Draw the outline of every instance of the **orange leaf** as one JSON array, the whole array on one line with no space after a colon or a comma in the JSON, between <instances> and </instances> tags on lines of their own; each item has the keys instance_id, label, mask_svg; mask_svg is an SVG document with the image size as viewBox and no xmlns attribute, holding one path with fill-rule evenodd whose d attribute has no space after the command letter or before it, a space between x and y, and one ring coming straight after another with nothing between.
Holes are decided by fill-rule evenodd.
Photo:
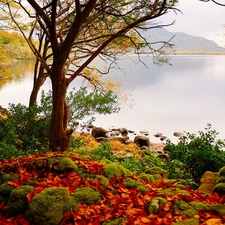
<instances>
[{"instance_id":1,"label":"orange leaf","mask_svg":"<svg viewBox=\"0 0 225 225\"><path fill-rule=\"evenodd\" d=\"M148 218L146 217L142 217L140 218L141 222L146 223L150 223L152 221Z\"/></svg>"},{"instance_id":2,"label":"orange leaf","mask_svg":"<svg viewBox=\"0 0 225 225\"><path fill-rule=\"evenodd\" d=\"M17 187L19 185L17 183L10 181L8 181L7 184Z\"/></svg>"},{"instance_id":3,"label":"orange leaf","mask_svg":"<svg viewBox=\"0 0 225 225\"><path fill-rule=\"evenodd\" d=\"M210 218L212 219L208 219L205 223L207 225L219 225L223 224L221 220L222 219L214 218Z\"/></svg>"}]
</instances>

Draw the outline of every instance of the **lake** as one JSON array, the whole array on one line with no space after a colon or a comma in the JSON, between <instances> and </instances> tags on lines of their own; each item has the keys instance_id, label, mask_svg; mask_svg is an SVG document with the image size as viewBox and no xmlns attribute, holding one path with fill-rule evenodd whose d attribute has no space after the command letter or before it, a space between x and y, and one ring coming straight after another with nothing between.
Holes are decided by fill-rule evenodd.
<instances>
[{"instance_id":1,"label":"lake","mask_svg":"<svg viewBox=\"0 0 225 225\"><path fill-rule=\"evenodd\" d=\"M150 139L154 142L158 140L152 135L158 132L162 132L166 136L175 141L173 134L175 131L196 133L200 130L204 130L208 123L211 123L213 128L219 132L218 138L225 139L225 56L199 56L195 55L187 56L171 56L170 62L172 65L167 64L160 66L155 65L151 56L142 55L141 59L144 63L138 62L137 56L123 57L119 64L123 71L113 69L109 75L119 80L122 84L125 92L132 94L129 104L124 103L121 105L122 109L118 114L97 116L97 119L94 125L109 128L125 127L138 133L142 130L148 131L150 135ZM32 71L33 67L32 63L22 62L5 71L14 75L7 80L0 80L0 105L7 107L9 103L22 103L27 105L29 100L29 96L32 86ZM48 80L43 87L44 91L50 89L50 81ZM97 60L94 64L100 64ZM75 81L74 85L80 85Z\"/></svg>"}]
</instances>

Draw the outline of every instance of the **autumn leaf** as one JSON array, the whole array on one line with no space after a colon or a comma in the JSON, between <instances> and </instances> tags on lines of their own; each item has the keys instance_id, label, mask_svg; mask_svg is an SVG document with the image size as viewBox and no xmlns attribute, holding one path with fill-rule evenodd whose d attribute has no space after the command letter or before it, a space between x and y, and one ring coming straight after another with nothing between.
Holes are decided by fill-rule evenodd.
<instances>
[{"instance_id":1,"label":"autumn leaf","mask_svg":"<svg viewBox=\"0 0 225 225\"><path fill-rule=\"evenodd\" d=\"M216 218L210 218L212 219L208 219L205 223L207 225L222 225L223 224L221 220L222 219Z\"/></svg>"},{"instance_id":2,"label":"autumn leaf","mask_svg":"<svg viewBox=\"0 0 225 225\"><path fill-rule=\"evenodd\" d=\"M28 203L31 201L34 196L34 194L32 193L28 193L26 197L27 197Z\"/></svg>"}]
</instances>

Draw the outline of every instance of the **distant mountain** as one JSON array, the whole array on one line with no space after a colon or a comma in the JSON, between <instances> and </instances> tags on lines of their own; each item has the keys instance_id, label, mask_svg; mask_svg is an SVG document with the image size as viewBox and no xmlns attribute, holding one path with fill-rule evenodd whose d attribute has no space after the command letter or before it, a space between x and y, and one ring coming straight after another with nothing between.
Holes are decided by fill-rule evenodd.
<instances>
[{"instance_id":1,"label":"distant mountain","mask_svg":"<svg viewBox=\"0 0 225 225\"><path fill-rule=\"evenodd\" d=\"M170 32L167 30L163 28L160 28L156 29L152 29L147 31L144 36L146 37L150 37L149 41L151 42L164 41L169 41L174 35L174 38L169 43L174 45L172 49L168 49L169 52L175 54L225 54L225 48L222 47L218 45L213 41L205 38L203 37L192 36L185 33L177 32Z\"/></svg>"}]
</instances>

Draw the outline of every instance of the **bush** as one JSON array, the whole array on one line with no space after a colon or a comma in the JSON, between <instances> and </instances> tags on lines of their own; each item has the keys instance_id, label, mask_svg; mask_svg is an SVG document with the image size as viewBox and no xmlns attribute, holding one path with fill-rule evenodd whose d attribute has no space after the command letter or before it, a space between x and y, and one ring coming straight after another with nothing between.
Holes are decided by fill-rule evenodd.
<instances>
[{"instance_id":1,"label":"bush","mask_svg":"<svg viewBox=\"0 0 225 225\"><path fill-rule=\"evenodd\" d=\"M50 122L50 117L41 117L40 112L41 108L36 106L31 107L29 108L23 105L19 104L17 105L13 104L9 104L8 110L6 113L8 117L4 119L0 119L0 149L4 149L4 154L1 150L1 158L9 158L10 154L12 154L11 157L16 157L25 154L25 152L29 153L33 153L33 151L37 151L42 149L47 148L48 144L49 128Z\"/></svg>"},{"instance_id":2,"label":"bush","mask_svg":"<svg viewBox=\"0 0 225 225\"><path fill-rule=\"evenodd\" d=\"M52 100L51 91L46 93L42 92L40 105L35 105L31 107L27 107L21 104L10 104L6 112L8 118L0 118L0 160L7 159L11 157L17 157L23 155L32 154L36 152L41 153L47 150L49 143L50 120L52 107ZM88 93L86 88L82 88L76 92L70 92L67 97L67 101L70 109L69 120L69 124L72 128L74 122L79 119L84 119L84 117L92 115L96 113L103 114L108 114L119 111L119 108L116 103L117 96L113 95L111 91L104 94L99 91ZM73 147L78 148L83 145L82 140L71 139L71 143ZM92 117L91 121L93 121Z\"/></svg>"},{"instance_id":3,"label":"bush","mask_svg":"<svg viewBox=\"0 0 225 225\"><path fill-rule=\"evenodd\" d=\"M212 129L211 124L208 124L204 131L199 131L198 135L189 133L186 133L186 136L180 138L178 143L175 144L168 140L166 148L168 152L170 161L169 160L169 164L177 163L180 162L180 171L184 173L187 178L191 178L195 183L199 184L201 176L207 171L217 172L222 167L225 165L225 151L222 150L225 146L225 142L222 140L216 138L218 134L215 130Z\"/></svg>"}]
</instances>

